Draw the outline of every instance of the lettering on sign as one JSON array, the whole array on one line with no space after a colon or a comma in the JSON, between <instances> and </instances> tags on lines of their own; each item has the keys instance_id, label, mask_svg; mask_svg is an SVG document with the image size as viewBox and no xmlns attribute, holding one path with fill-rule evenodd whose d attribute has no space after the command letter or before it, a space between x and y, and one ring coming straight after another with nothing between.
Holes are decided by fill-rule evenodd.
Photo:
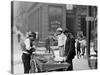
<instances>
[{"instance_id":1,"label":"lettering on sign","mask_svg":"<svg viewBox=\"0 0 100 75\"><path fill-rule=\"evenodd\" d=\"M91 17L87 16L86 19L86 21L94 21L94 17Z\"/></svg>"}]
</instances>

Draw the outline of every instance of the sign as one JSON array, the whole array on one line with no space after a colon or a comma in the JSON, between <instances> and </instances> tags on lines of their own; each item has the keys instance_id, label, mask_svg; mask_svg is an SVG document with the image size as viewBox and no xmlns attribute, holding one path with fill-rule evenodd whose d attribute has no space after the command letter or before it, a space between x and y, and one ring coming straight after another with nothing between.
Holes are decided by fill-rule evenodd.
<instances>
[{"instance_id":1,"label":"sign","mask_svg":"<svg viewBox=\"0 0 100 75\"><path fill-rule=\"evenodd\" d=\"M87 16L86 19L86 21L94 21L95 19L96 18L92 17Z\"/></svg>"},{"instance_id":2,"label":"sign","mask_svg":"<svg viewBox=\"0 0 100 75\"><path fill-rule=\"evenodd\" d=\"M59 27L61 26L61 22L57 20L54 20L50 22L50 26L52 31L54 31Z\"/></svg>"},{"instance_id":3,"label":"sign","mask_svg":"<svg viewBox=\"0 0 100 75\"><path fill-rule=\"evenodd\" d=\"M67 10L72 10L73 9L73 5L71 4L67 4L66 6Z\"/></svg>"}]
</instances>

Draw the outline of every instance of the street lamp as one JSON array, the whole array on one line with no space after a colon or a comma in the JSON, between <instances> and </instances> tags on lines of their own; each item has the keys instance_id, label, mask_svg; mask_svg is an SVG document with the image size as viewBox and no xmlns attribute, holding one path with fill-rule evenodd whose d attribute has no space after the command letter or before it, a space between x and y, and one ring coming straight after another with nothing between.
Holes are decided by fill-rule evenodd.
<instances>
[{"instance_id":1,"label":"street lamp","mask_svg":"<svg viewBox=\"0 0 100 75\"><path fill-rule=\"evenodd\" d=\"M88 16L86 17L87 25L87 57L89 60L90 54L90 45L91 33L91 6L89 6L87 10L88 10Z\"/></svg>"}]
</instances>

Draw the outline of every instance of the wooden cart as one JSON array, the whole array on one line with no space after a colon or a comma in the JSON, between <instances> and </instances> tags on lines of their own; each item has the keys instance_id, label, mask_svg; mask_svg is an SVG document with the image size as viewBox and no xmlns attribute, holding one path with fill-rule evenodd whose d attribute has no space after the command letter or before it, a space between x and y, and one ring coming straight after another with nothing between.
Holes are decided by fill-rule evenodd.
<instances>
[{"instance_id":1,"label":"wooden cart","mask_svg":"<svg viewBox=\"0 0 100 75\"><path fill-rule=\"evenodd\" d=\"M65 62L61 63L54 61L53 62L52 55L50 54L46 54L42 55L33 55L31 56L31 60L30 65L31 63L31 68L30 73L43 72L55 71L59 69L63 69L67 70L67 68L71 65L69 63ZM51 57L50 58L50 56L51 56Z\"/></svg>"}]
</instances>

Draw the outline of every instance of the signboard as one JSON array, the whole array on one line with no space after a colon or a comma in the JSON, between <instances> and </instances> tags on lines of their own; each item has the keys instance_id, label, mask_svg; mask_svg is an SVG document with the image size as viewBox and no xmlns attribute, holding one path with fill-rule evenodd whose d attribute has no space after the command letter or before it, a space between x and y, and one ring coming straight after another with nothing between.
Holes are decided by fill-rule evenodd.
<instances>
[{"instance_id":1,"label":"signboard","mask_svg":"<svg viewBox=\"0 0 100 75\"><path fill-rule=\"evenodd\" d=\"M73 5L71 4L67 4L66 6L67 10L72 10L73 9Z\"/></svg>"},{"instance_id":2,"label":"signboard","mask_svg":"<svg viewBox=\"0 0 100 75\"><path fill-rule=\"evenodd\" d=\"M55 5L51 6L53 5L49 5L49 10L48 8L49 12L49 31L55 32L58 27L61 27L63 18L63 11L64 11L62 6L56 6L58 5L54 6Z\"/></svg>"},{"instance_id":3,"label":"signboard","mask_svg":"<svg viewBox=\"0 0 100 75\"><path fill-rule=\"evenodd\" d=\"M86 21L94 21L95 19L96 18L92 17L87 16L86 19Z\"/></svg>"},{"instance_id":4,"label":"signboard","mask_svg":"<svg viewBox=\"0 0 100 75\"><path fill-rule=\"evenodd\" d=\"M51 31L55 31L57 28L61 26L61 22L57 20L54 20L50 22L50 25Z\"/></svg>"}]
</instances>

